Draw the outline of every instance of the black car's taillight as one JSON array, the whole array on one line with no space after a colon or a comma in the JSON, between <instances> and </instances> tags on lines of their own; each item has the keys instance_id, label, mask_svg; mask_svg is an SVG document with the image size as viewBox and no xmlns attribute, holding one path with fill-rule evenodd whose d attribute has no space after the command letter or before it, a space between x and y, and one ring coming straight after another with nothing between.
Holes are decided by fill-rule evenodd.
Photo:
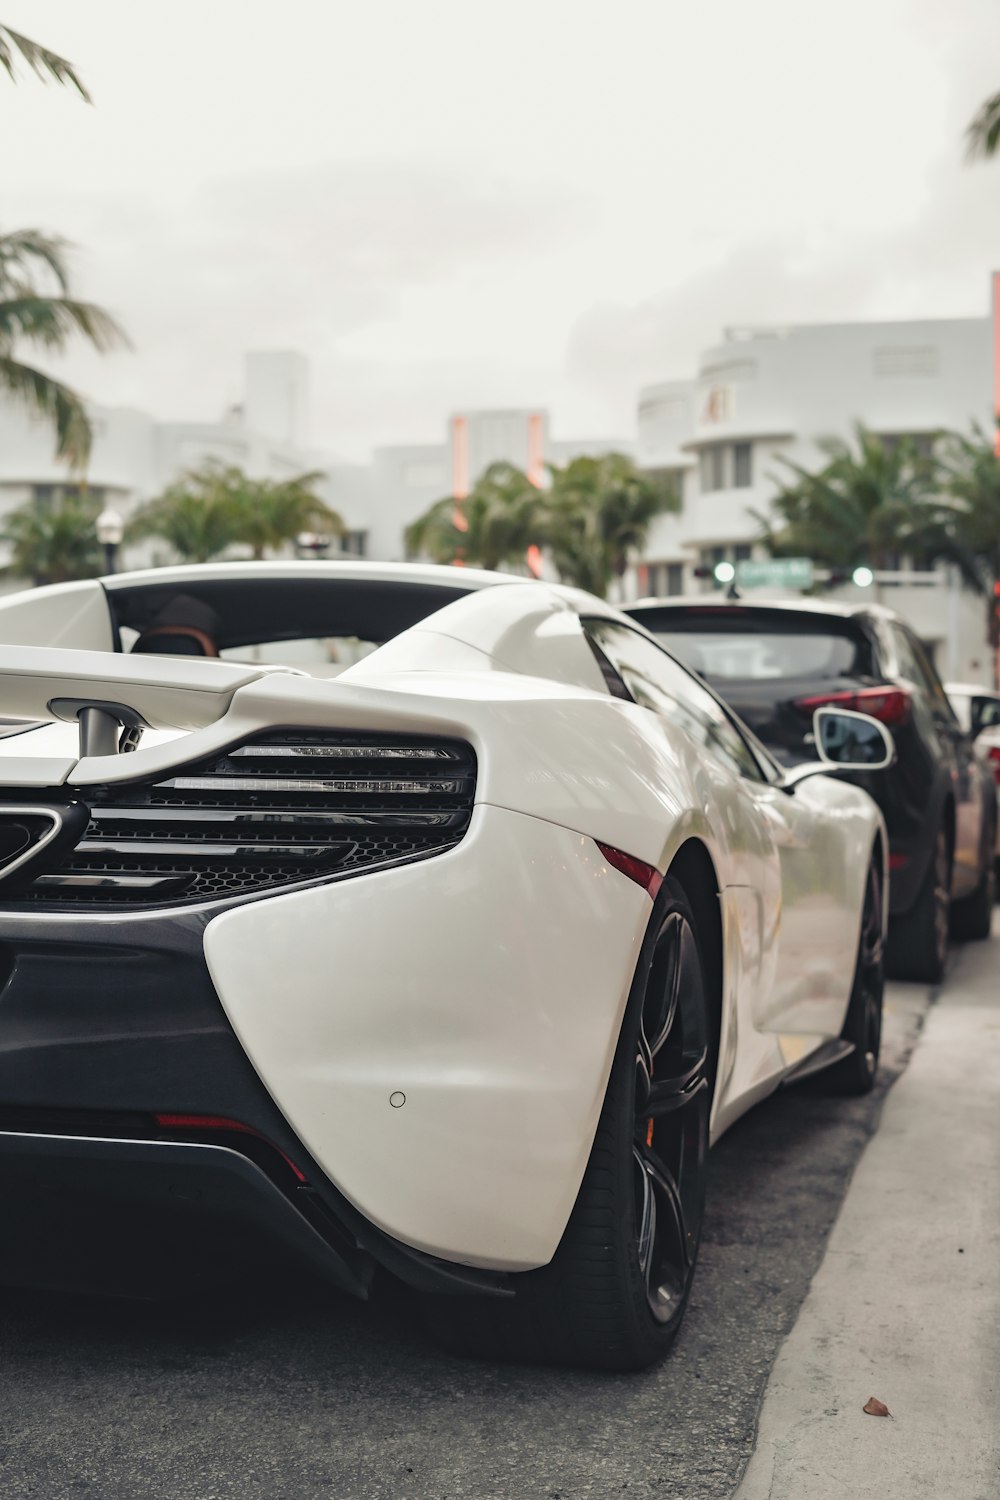
<instances>
[{"instance_id":1,"label":"black car's taillight","mask_svg":"<svg viewBox=\"0 0 1000 1500\"><path fill-rule=\"evenodd\" d=\"M807 696L794 700L794 705L806 718L811 718L816 709L829 706L866 714L889 726L901 726L909 720L911 709L910 695L900 687L876 687L850 691L839 691Z\"/></svg>"}]
</instances>

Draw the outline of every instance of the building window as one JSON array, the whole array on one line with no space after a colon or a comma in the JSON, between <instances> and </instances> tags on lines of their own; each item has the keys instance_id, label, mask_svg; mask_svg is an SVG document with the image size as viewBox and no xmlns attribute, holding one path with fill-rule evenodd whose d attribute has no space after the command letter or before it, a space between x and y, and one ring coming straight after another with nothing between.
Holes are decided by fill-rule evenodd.
<instances>
[{"instance_id":1,"label":"building window","mask_svg":"<svg viewBox=\"0 0 1000 1500\"><path fill-rule=\"evenodd\" d=\"M714 569L721 562L737 563L752 559L753 543L736 543L738 544L720 545L702 549L699 554L699 574L704 581L703 587L719 589L724 586L714 575Z\"/></svg>"},{"instance_id":2,"label":"building window","mask_svg":"<svg viewBox=\"0 0 1000 1500\"><path fill-rule=\"evenodd\" d=\"M726 487L726 446L720 444L703 449L700 458L700 475L702 492L720 491Z\"/></svg>"},{"instance_id":3,"label":"building window","mask_svg":"<svg viewBox=\"0 0 1000 1500\"><path fill-rule=\"evenodd\" d=\"M340 549L342 554L359 557L365 557L367 552L367 531L363 530L346 531L340 538Z\"/></svg>"},{"instance_id":4,"label":"building window","mask_svg":"<svg viewBox=\"0 0 1000 1500\"><path fill-rule=\"evenodd\" d=\"M733 445L733 488L746 488L752 486L752 445L748 443L738 443Z\"/></svg>"},{"instance_id":5,"label":"building window","mask_svg":"<svg viewBox=\"0 0 1000 1500\"><path fill-rule=\"evenodd\" d=\"M888 454L894 453L901 443L905 443L920 459L930 459L933 455L936 435L932 433L911 432L906 434L890 433L884 433L878 434L879 440L884 451Z\"/></svg>"},{"instance_id":6,"label":"building window","mask_svg":"<svg viewBox=\"0 0 1000 1500\"><path fill-rule=\"evenodd\" d=\"M39 509L50 510L70 499L77 500L86 499L96 506L101 507L105 504L106 492L105 487L93 487L69 483L62 484L37 484L32 487L32 499Z\"/></svg>"},{"instance_id":7,"label":"building window","mask_svg":"<svg viewBox=\"0 0 1000 1500\"><path fill-rule=\"evenodd\" d=\"M937 348L933 346L899 346L876 349L873 355L874 372L877 377L930 376L939 373L939 357Z\"/></svg>"},{"instance_id":8,"label":"building window","mask_svg":"<svg viewBox=\"0 0 1000 1500\"><path fill-rule=\"evenodd\" d=\"M678 596L684 594L684 563L667 563L659 562L646 565L646 593L653 597Z\"/></svg>"}]
</instances>

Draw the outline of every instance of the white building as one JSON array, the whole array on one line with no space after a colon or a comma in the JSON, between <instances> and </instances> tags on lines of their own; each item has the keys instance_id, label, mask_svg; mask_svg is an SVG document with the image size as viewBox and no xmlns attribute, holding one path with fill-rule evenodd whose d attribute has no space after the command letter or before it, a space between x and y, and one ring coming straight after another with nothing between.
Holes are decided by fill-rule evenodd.
<instances>
[{"instance_id":1,"label":"white building","mask_svg":"<svg viewBox=\"0 0 1000 1500\"><path fill-rule=\"evenodd\" d=\"M637 594L683 594L713 587L693 571L753 556L777 485L790 477L783 459L816 470L829 459L820 444L827 438L850 439L858 422L888 441L906 434L927 445L940 430L967 431L974 420L989 431L992 421L992 324L986 318L726 330L722 343L702 354L695 380L655 385L640 392L637 455L642 466L669 473L683 499L680 514L660 518L652 529L644 559L629 584ZM875 588L883 601L907 616L936 652L938 663L950 677L987 677L990 669L983 643L983 603L962 592L945 569L932 575L881 576ZM850 585L832 597L864 597Z\"/></svg>"},{"instance_id":2,"label":"white building","mask_svg":"<svg viewBox=\"0 0 1000 1500\"><path fill-rule=\"evenodd\" d=\"M160 422L137 409L90 407L94 438L86 482L92 498L121 512L126 520L139 504L162 491L185 472L212 461L241 468L254 478L284 479L308 471L320 471L319 493L343 518L348 529L340 545L346 553L393 561L405 558L405 529L431 505L447 494L466 493L488 464L503 460L523 468L542 484L547 462L563 462L582 453L633 450L631 441L556 441L550 437L548 412L538 409L462 412L450 418L443 442L378 448L369 464L346 464L310 446L308 428L308 365L303 356L290 352L256 352L245 355L244 400L216 422ZM28 501L45 504L79 485L55 457L52 426L10 402L0 402L0 516ZM163 548L154 542L128 549L126 565L167 561Z\"/></svg>"},{"instance_id":3,"label":"white building","mask_svg":"<svg viewBox=\"0 0 1000 1500\"><path fill-rule=\"evenodd\" d=\"M632 439L555 439L551 437L549 415L543 408L494 411L466 411L454 414L449 420L444 442L376 448L370 469L333 468L324 495L352 527L365 532L365 555L387 561L405 560L405 529L435 502L448 494L464 497L484 470L495 462L508 462L524 470L537 485L545 483L547 463L562 464L579 455L612 452L635 453Z\"/></svg>"},{"instance_id":4,"label":"white building","mask_svg":"<svg viewBox=\"0 0 1000 1500\"><path fill-rule=\"evenodd\" d=\"M320 491L347 523L343 551L386 561L403 559L406 527L443 495L465 495L485 466L500 459L515 464L543 484L546 464L612 451L632 453L643 467L669 475L682 499L682 510L653 524L645 556L626 580L627 595L691 593L712 587L694 572L759 553L760 515L767 512L787 459L812 469L824 464L823 438L849 438L858 421L887 439L907 433L927 442L936 431L991 424L992 326L984 319L726 330L723 342L702 355L694 380L659 383L640 392L636 440L555 440L546 410L462 411L451 416L441 442L378 448L369 464L347 464L318 452L308 441L308 363L296 352L257 352L246 355L243 402L215 422L160 422L134 409L93 408L95 437L88 478L90 493L125 514L189 470L211 459L240 467L256 478L281 478L320 469ZM942 571L917 578L880 577L879 594L913 621L949 677L986 679L991 671L983 645L983 608ZM54 460L51 427L7 402L0 404L0 514L31 499L43 504L72 483L65 467ZM167 559L154 543L126 554L126 566Z\"/></svg>"},{"instance_id":5,"label":"white building","mask_svg":"<svg viewBox=\"0 0 1000 1500\"><path fill-rule=\"evenodd\" d=\"M307 446L308 365L299 353L253 352L245 356L245 397L242 405L230 410L217 422L159 422L143 412L126 408L90 407L94 441L87 474L87 491L95 500L119 510L126 519L141 502L159 493L183 473L212 460L241 468L255 478L285 479L308 470L330 467L329 461ZM31 500L43 505L62 493L80 488L76 479L55 456L52 424L29 415L19 404L0 402L0 516ZM148 561L155 545L137 550L136 561Z\"/></svg>"}]
</instances>

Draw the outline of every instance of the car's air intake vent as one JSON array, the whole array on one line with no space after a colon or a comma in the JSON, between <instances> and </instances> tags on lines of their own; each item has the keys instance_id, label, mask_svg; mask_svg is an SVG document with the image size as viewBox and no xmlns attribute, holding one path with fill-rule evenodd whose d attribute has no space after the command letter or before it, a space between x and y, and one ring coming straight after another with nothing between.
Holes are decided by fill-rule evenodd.
<instances>
[{"instance_id":1,"label":"car's air intake vent","mask_svg":"<svg viewBox=\"0 0 1000 1500\"><path fill-rule=\"evenodd\" d=\"M19 892L0 893L0 904L43 904L64 907L156 907L237 896L441 852L459 842L468 827L475 793L476 762L472 748L462 742L310 730L288 730L259 736L209 761L187 765L162 782L87 790L91 820L82 839L57 868L48 870Z\"/></svg>"}]
</instances>

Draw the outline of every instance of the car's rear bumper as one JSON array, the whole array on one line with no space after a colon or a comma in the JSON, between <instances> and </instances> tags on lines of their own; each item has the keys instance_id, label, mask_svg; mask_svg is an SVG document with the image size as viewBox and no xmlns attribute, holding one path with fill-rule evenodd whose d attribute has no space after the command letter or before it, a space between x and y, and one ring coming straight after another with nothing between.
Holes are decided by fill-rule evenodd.
<instances>
[{"instance_id":1,"label":"car's rear bumper","mask_svg":"<svg viewBox=\"0 0 1000 1500\"><path fill-rule=\"evenodd\" d=\"M325 1211L313 1188L303 1185L282 1187L266 1170L240 1151L222 1145L158 1139L4 1130L0 1130L0 1193L4 1206L5 1232L0 1238L0 1283L45 1288L79 1288L116 1295L151 1297L191 1284L229 1283L245 1274L261 1273L288 1256L311 1267L346 1292L364 1296L369 1268L350 1239Z\"/></svg>"},{"instance_id":2,"label":"car's rear bumper","mask_svg":"<svg viewBox=\"0 0 1000 1500\"><path fill-rule=\"evenodd\" d=\"M0 1192L4 1206L0 1253L0 1281L22 1285L65 1286L147 1295L177 1278L211 1279L227 1264L229 1276L282 1250L296 1254L343 1289L363 1297L377 1263L426 1291L497 1290L503 1279L442 1264L390 1239L344 1201L277 1109L234 1034L211 982L204 959L205 913L189 911L156 917L101 917L0 914Z\"/></svg>"},{"instance_id":3,"label":"car's rear bumper","mask_svg":"<svg viewBox=\"0 0 1000 1500\"><path fill-rule=\"evenodd\" d=\"M141 1160L149 1163L157 1214L138 1212L136 1225L177 1204L182 1219L190 1213L181 1179L186 1161L194 1175L236 1173L243 1218L276 1215L273 1238L308 1244L336 1283L362 1293L377 1262L415 1286L444 1291L502 1289L505 1273L545 1264L558 1246L588 1158L650 903L645 890L609 866L594 841L550 822L497 808L479 807L467 837L450 854L228 906L138 915L0 912L0 1130L15 1138L53 1138L48 1147L23 1146L59 1198L78 1169L65 1169L58 1139L91 1182L97 1223L111 1202L143 1200ZM33 1212L22 1191L16 1233L31 1248ZM159 1149L166 1143L193 1148L168 1158Z\"/></svg>"}]
</instances>

